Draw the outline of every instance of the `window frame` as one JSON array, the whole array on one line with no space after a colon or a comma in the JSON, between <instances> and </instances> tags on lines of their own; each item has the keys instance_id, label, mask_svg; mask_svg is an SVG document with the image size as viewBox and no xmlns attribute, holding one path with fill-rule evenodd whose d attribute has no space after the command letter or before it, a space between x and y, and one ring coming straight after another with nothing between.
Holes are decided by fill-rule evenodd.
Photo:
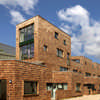
<instances>
[{"instance_id":1,"label":"window frame","mask_svg":"<svg viewBox=\"0 0 100 100\"><path fill-rule=\"evenodd\" d=\"M38 81L25 80L24 81L24 95L39 95L39 85ZM34 85L32 83L36 84L34 86L36 85L35 89L36 87L36 93L27 93L25 90L25 81L26 83L33 82L29 84ZM32 87L32 89L33 89L33 88Z\"/></svg>"},{"instance_id":2,"label":"window frame","mask_svg":"<svg viewBox=\"0 0 100 100\"><path fill-rule=\"evenodd\" d=\"M64 56L64 51L61 49L57 48L57 56L63 58Z\"/></svg>"},{"instance_id":3,"label":"window frame","mask_svg":"<svg viewBox=\"0 0 100 100\"><path fill-rule=\"evenodd\" d=\"M55 39L58 39L58 35L59 35L56 31L55 33Z\"/></svg>"}]
</instances>

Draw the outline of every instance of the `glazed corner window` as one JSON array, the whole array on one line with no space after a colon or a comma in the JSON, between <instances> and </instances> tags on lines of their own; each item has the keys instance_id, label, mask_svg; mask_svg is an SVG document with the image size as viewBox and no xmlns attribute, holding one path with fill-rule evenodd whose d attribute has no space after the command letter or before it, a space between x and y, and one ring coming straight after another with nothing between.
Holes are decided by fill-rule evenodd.
<instances>
[{"instance_id":1,"label":"glazed corner window","mask_svg":"<svg viewBox=\"0 0 100 100\"><path fill-rule=\"evenodd\" d=\"M22 42L33 39L34 37L34 24L32 24L30 25L20 29L20 42Z\"/></svg>"},{"instance_id":2,"label":"glazed corner window","mask_svg":"<svg viewBox=\"0 0 100 100\"><path fill-rule=\"evenodd\" d=\"M37 94L37 82L31 81L24 81L24 94Z\"/></svg>"},{"instance_id":3,"label":"glazed corner window","mask_svg":"<svg viewBox=\"0 0 100 100\"><path fill-rule=\"evenodd\" d=\"M76 85L76 91L81 91L81 85L82 84L78 83Z\"/></svg>"},{"instance_id":4,"label":"glazed corner window","mask_svg":"<svg viewBox=\"0 0 100 100\"><path fill-rule=\"evenodd\" d=\"M62 67L60 67L60 71L68 71L68 68Z\"/></svg>"},{"instance_id":5,"label":"glazed corner window","mask_svg":"<svg viewBox=\"0 0 100 100\"><path fill-rule=\"evenodd\" d=\"M44 45L44 51L47 51L47 45Z\"/></svg>"},{"instance_id":6,"label":"glazed corner window","mask_svg":"<svg viewBox=\"0 0 100 100\"><path fill-rule=\"evenodd\" d=\"M64 42L64 45L66 45L66 40L62 41Z\"/></svg>"},{"instance_id":7,"label":"glazed corner window","mask_svg":"<svg viewBox=\"0 0 100 100\"><path fill-rule=\"evenodd\" d=\"M20 29L20 41L19 45L20 49L20 59L24 60L25 59L32 58L34 55L34 24L32 24L30 25Z\"/></svg>"},{"instance_id":8,"label":"glazed corner window","mask_svg":"<svg viewBox=\"0 0 100 100\"><path fill-rule=\"evenodd\" d=\"M55 38L58 39L58 34L59 33L55 32Z\"/></svg>"},{"instance_id":9,"label":"glazed corner window","mask_svg":"<svg viewBox=\"0 0 100 100\"><path fill-rule=\"evenodd\" d=\"M57 56L59 57L63 57L63 50L57 48Z\"/></svg>"}]
</instances>

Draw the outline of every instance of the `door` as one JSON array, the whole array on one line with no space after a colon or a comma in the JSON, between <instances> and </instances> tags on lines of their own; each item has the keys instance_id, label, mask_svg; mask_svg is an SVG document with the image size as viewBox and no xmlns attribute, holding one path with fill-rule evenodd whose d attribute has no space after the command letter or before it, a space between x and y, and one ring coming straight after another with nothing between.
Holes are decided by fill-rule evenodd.
<instances>
[{"instance_id":1,"label":"door","mask_svg":"<svg viewBox=\"0 0 100 100\"><path fill-rule=\"evenodd\" d=\"M0 100L6 100L6 80L0 80Z\"/></svg>"},{"instance_id":2,"label":"door","mask_svg":"<svg viewBox=\"0 0 100 100\"><path fill-rule=\"evenodd\" d=\"M53 90L52 95L53 93L53 98L57 97L56 96L57 84L53 84Z\"/></svg>"}]
</instances>

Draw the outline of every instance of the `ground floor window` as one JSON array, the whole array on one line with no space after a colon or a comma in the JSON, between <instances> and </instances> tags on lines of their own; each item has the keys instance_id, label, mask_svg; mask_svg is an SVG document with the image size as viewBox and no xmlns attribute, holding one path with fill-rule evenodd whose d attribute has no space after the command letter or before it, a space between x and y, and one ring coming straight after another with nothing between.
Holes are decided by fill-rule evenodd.
<instances>
[{"instance_id":1,"label":"ground floor window","mask_svg":"<svg viewBox=\"0 0 100 100\"><path fill-rule=\"evenodd\" d=\"M81 85L82 84L78 83L76 85L76 91L81 91Z\"/></svg>"},{"instance_id":2,"label":"ground floor window","mask_svg":"<svg viewBox=\"0 0 100 100\"><path fill-rule=\"evenodd\" d=\"M68 84L66 83L47 83L47 90L51 90L56 87L56 89L58 89L67 90L68 88Z\"/></svg>"},{"instance_id":3,"label":"ground floor window","mask_svg":"<svg viewBox=\"0 0 100 100\"><path fill-rule=\"evenodd\" d=\"M99 85L99 91L100 89L100 83Z\"/></svg>"},{"instance_id":4,"label":"ground floor window","mask_svg":"<svg viewBox=\"0 0 100 100\"><path fill-rule=\"evenodd\" d=\"M24 94L37 94L37 82L31 81L24 81Z\"/></svg>"}]
</instances>

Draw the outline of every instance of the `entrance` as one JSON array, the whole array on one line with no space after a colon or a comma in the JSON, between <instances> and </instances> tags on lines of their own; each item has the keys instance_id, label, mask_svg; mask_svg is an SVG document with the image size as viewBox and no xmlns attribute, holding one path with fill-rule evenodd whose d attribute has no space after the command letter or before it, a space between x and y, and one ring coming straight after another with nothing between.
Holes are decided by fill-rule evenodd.
<instances>
[{"instance_id":1,"label":"entrance","mask_svg":"<svg viewBox=\"0 0 100 100\"><path fill-rule=\"evenodd\" d=\"M0 80L0 100L6 100L6 80Z\"/></svg>"},{"instance_id":2,"label":"entrance","mask_svg":"<svg viewBox=\"0 0 100 100\"><path fill-rule=\"evenodd\" d=\"M84 84L84 86L88 88L88 92L89 94L93 94L94 91L96 91L95 86L94 84Z\"/></svg>"}]
</instances>

